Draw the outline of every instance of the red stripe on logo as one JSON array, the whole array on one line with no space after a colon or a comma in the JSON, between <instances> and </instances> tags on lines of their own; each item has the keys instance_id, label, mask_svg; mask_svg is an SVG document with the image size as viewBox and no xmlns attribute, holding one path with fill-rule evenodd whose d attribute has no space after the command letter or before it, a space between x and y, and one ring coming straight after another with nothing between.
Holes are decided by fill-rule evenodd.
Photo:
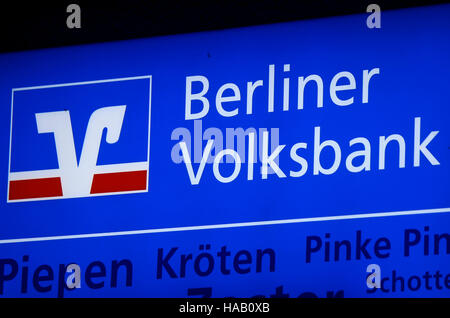
<instances>
[{"instance_id":1,"label":"red stripe on logo","mask_svg":"<svg viewBox=\"0 0 450 318\"><path fill-rule=\"evenodd\" d=\"M36 198L51 197L55 197L62 196L62 192L61 179L58 177L53 177L51 178L46 178L10 181L9 186L9 200L15 200Z\"/></svg>"},{"instance_id":2,"label":"red stripe on logo","mask_svg":"<svg viewBox=\"0 0 450 318\"><path fill-rule=\"evenodd\" d=\"M134 171L124 172L96 174L94 174L91 190L91 194L112 192L133 191L142 190L146 190L147 186L147 173L146 169L141 171Z\"/></svg>"}]
</instances>

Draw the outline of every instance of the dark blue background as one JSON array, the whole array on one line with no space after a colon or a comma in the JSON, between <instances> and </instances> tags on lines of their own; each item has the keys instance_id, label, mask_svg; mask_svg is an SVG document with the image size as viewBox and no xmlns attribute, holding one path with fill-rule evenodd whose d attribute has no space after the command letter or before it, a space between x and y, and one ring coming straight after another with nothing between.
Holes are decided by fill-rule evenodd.
<instances>
[{"instance_id":1,"label":"dark blue background","mask_svg":"<svg viewBox=\"0 0 450 318\"><path fill-rule=\"evenodd\" d=\"M365 24L366 14L250 28L9 54L0 55L0 145L3 154L0 158L0 188L4 200L0 202L0 239L90 233L294 218L439 208L449 208L449 109L450 5L388 12L382 12L382 29L368 29ZM387 270L396 268L410 274L436 269L449 270L449 255L401 258L401 235L404 228L423 228L424 224L439 233L448 232L450 217L446 214L345 221L335 221L262 227L51 242L42 242L0 245L0 256L20 259L26 252L32 256L30 262L56 264L74 260L82 265L92 261L128 258L135 264L133 288L103 289L94 292L85 287L72 294L78 296L186 296L186 287L213 286L217 296L248 296L272 292L277 285L290 286L292 292L312 291L323 297L327 290L344 289L347 296L365 296L365 261L304 264L304 236L330 233L334 236L354 240L354 231L361 229L373 236L388 236L394 245L391 258L378 263ZM152 74L152 98L150 152L149 193L140 194L6 204L10 116L11 88ZM290 146L297 142L308 142L308 150L303 153L310 165L305 177L280 179L273 174L266 180L247 181L245 168L234 182L222 185L214 178L209 164L198 186L191 186L185 165L172 163L170 155L175 142L169 139L174 128L181 127L193 128L193 121L184 121L186 76L203 75L210 79L209 99L212 103L210 111L203 121L203 127L231 127L280 128L280 143ZM210 243L217 248L226 244L233 250L271 247L278 252L276 273L156 280L156 251L158 247L181 246L185 251L197 252L200 243ZM333 175L312 176L313 136L314 126L321 126L322 139L333 139L340 143L345 160L349 139L366 136L372 143L372 171L353 174L344 169L344 165ZM356 77L355 103L344 108L334 105L328 95L329 81L339 71L350 71ZM214 108L215 92L228 81L240 86L242 98L238 117L222 118ZM314 94L306 95L304 110L296 110L296 77L317 74L324 79L324 108L317 109ZM414 117L422 117L422 139L433 130L441 131L428 147L441 163L433 167L422 155L420 167L413 167L413 147ZM404 136L406 143L406 168L398 169L398 152L387 150L386 170L378 171L378 137L396 133ZM285 62L291 64L291 110L282 112L282 66ZM268 64L276 64L275 113L267 113ZM361 104L362 70L380 67L380 74L371 80L369 103ZM255 90L253 115L245 115L246 82L264 79L264 88ZM423 291L384 296L449 296L448 290ZM297 166L289 160L287 148L279 163L285 173ZM18 282L8 285L7 296L17 296ZM48 161L55 162L54 149L48 149ZM112 158L120 155L120 150L109 153ZM86 117L92 111L86 107Z\"/></svg>"},{"instance_id":2,"label":"dark blue background","mask_svg":"<svg viewBox=\"0 0 450 318\"><path fill-rule=\"evenodd\" d=\"M79 163L85 135L90 116L96 109L104 107L126 105L125 115L119 140L110 146L104 139L103 135L97 165L147 161L149 94L149 78L131 80L60 87L43 88L17 91L14 94L14 106L11 158L11 172L47 169L57 169L58 165L53 134L38 134L35 113L49 112L68 109L70 114L77 159Z\"/></svg>"}]
</instances>

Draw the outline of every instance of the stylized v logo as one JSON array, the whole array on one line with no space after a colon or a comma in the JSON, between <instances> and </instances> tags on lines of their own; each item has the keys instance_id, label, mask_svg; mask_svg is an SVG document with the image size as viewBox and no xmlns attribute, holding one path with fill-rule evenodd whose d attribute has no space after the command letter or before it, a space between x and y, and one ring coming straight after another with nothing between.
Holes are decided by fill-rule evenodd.
<instances>
[{"instance_id":1,"label":"stylized v logo","mask_svg":"<svg viewBox=\"0 0 450 318\"><path fill-rule=\"evenodd\" d=\"M64 195L73 197L84 196L90 193L94 171L97 164L97 160L103 131L106 127L106 141L111 144L117 142L119 138L126 108L126 105L99 108L93 112L89 119L79 163L77 161L70 115L69 111L60 111L54 112L36 113L37 128L39 133L53 133L54 137L57 154L61 180L61 184Z\"/></svg>"},{"instance_id":2,"label":"stylized v logo","mask_svg":"<svg viewBox=\"0 0 450 318\"><path fill-rule=\"evenodd\" d=\"M149 176L150 135L151 75L131 77L18 88L12 90L10 145L7 202L35 201L102 196L148 192ZM54 152L48 152L47 149L56 149L56 158ZM69 101L71 109L62 99ZM79 118L74 114L87 115ZM125 111L129 113L125 122Z\"/></svg>"}]
</instances>

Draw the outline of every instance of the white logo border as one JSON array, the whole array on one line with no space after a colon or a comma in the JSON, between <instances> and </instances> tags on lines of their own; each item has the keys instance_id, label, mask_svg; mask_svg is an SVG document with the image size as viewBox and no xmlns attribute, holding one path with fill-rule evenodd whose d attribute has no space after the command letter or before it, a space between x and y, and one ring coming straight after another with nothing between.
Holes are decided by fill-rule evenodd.
<instances>
[{"instance_id":1,"label":"white logo border","mask_svg":"<svg viewBox=\"0 0 450 318\"><path fill-rule=\"evenodd\" d=\"M137 193L147 193L149 186L149 169L150 147L151 110L152 88L152 75L142 75L144 76L125 77L90 81L74 82L55 84L48 85L34 86L15 88L11 89L11 107L10 130L9 150L7 192L6 202L11 203L52 200L67 199L72 199L87 198L99 196L119 195ZM9 200L11 164L12 133L13 125L13 114L14 94L16 91L20 91L40 89L60 87L84 85L103 83L124 81L133 80L138 80L140 79L149 79L149 105L148 128L147 151L147 172L146 189L144 190L123 191L117 192L110 192L94 194L77 198L69 197L53 197L33 198L25 199Z\"/></svg>"}]
</instances>

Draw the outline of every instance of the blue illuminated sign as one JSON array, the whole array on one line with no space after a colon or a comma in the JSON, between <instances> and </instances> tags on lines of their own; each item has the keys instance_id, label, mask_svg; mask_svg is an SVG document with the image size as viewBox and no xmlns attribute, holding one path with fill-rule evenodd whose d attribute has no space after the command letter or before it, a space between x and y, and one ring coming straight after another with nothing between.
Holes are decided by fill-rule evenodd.
<instances>
[{"instance_id":1,"label":"blue illuminated sign","mask_svg":"<svg viewBox=\"0 0 450 318\"><path fill-rule=\"evenodd\" d=\"M381 29L367 29L364 14L211 32L4 54L0 55L0 169L0 297L312 297L450 297L450 130L449 125L450 5L443 5L385 12Z\"/></svg>"}]
</instances>

